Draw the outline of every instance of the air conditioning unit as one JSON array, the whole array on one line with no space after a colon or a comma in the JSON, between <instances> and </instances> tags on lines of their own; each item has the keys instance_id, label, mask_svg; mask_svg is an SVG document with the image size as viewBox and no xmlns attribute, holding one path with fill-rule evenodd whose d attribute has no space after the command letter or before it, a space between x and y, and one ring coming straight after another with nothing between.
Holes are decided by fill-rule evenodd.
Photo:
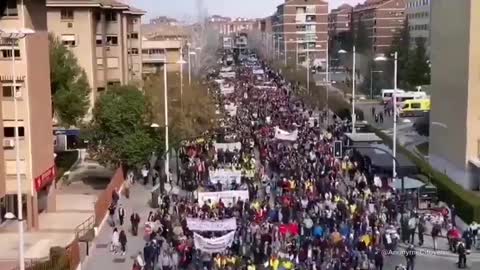
<instances>
[{"instance_id":1,"label":"air conditioning unit","mask_svg":"<svg viewBox=\"0 0 480 270\"><path fill-rule=\"evenodd\" d=\"M67 27L70 28L74 27L73 26L73 23L69 22L68 24L67 22Z\"/></svg>"},{"instance_id":2,"label":"air conditioning unit","mask_svg":"<svg viewBox=\"0 0 480 270\"><path fill-rule=\"evenodd\" d=\"M3 147L6 148L14 148L15 146L15 140L13 139L3 139Z\"/></svg>"}]
</instances>

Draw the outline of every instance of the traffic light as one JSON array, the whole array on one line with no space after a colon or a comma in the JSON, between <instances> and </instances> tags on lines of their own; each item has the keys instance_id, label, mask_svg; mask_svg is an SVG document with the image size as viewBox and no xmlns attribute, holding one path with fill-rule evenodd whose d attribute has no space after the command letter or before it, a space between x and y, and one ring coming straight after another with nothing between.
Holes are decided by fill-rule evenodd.
<instances>
[{"instance_id":1,"label":"traffic light","mask_svg":"<svg viewBox=\"0 0 480 270\"><path fill-rule=\"evenodd\" d=\"M342 158L343 156L343 145L342 141L334 141L334 148L333 146L334 157L338 158Z\"/></svg>"}]
</instances>

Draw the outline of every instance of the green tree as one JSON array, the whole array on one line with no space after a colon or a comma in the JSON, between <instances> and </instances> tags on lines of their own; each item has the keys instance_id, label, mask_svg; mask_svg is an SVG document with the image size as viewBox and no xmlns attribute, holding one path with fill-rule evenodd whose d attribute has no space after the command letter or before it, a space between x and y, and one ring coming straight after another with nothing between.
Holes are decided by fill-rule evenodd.
<instances>
[{"instance_id":1,"label":"green tree","mask_svg":"<svg viewBox=\"0 0 480 270\"><path fill-rule=\"evenodd\" d=\"M79 65L77 59L73 53L64 46L58 38L51 35L49 36L50 46L50 62L51 70L50 74L51 82L51 88L53 100L53 106L55 113L63 126L68 127L78 125L88 111L89 105L89 99L90 89L85 71Z\"/></svg>"},{"instance_id":2,"label":"green tree","mask_svg":"<svg viewBox=\"0 0 480 270\"><path fill-rule=\"evenodd\" d=\"M430 69L427 55L425 46L426 40L423 38L416 38L416 44L414 49L410 50L410 53L407 70L408 80L409 85L413 86L417 86L430 84Z\"/></svg>"},{"instance_id":3,"label":"green tree","mask_svg":"<svg viewBox=\"0 0 480 270\"><path fill-rule=\"evenodd\" d=\"M87 129L87 139L89 142L89 153L102 164L109 166L113 166L126 165L132 167L138 166L144 163L153 151L159 150L160 142L160 138L150 126L152 122L151 116L150 105L142 92L134 86L114 86L101 95L95 105L93 112L93 118Z\"/></svg>"},{"instance_id":4,"label":"green tree","mask_svg":"<svg viewBox=\"0 0 480 270\"><path fill-rule=\"evenodd\" d=\"M370 52L371 48L371 41L369 37L369 34L363 21L359 20L357 23L357 26L354 37L354 41L357 51L361 53L366 53Z\"/></svg>"},{"instance_id":5,"label":"green tree","mask_svg":"<svg viewBox=\"0 0 480 270\"><path fill-rule=\"evenodd\" d=\"M399 87L404 88L409 88L408 77L408 66L410 47L410 43L409 24L408 19L404 19L404 24L400 31L396 34L392 42L390 49L390 55L393 55L396 51L398 55L398 77ZM393 79L393 65L388 65L388 69L387 69L389 77Z\"/></svg>"},{"instance_id":6,"label":"green tree","mask_svg":"<svg viewBox=\"0 0 480 270\"><path fill-rule=\"evenodd\" d=\"M167 76L168 86L168 107L170 135L169 142L174 148L184 139L189 139L199 136L206 131L213 128L215 123L215 104L208 92L207 85L202 84L198 79L192 77L192 84L188 85L188 80L184 75L184 85L183 94L181 93L180 82L180 77L178 72L169 72ZM164 98L163 75L150 76L145 82L144 89L146 95L151 102L152 106L152 116L155 122L161 126L165 126L164 109Z\"/></svg>"}]
</instances>

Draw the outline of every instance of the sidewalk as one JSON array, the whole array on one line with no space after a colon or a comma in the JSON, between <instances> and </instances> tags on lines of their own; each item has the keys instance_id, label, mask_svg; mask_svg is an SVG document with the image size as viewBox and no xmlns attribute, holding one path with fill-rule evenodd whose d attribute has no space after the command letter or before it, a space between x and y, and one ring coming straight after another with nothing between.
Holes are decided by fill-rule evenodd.
<instances>
[{"instance_id":1,"label":"sidewalk","mask_svg":"<svg viewBox=\"0 0 480 270\"><path fill-rule=\"evenodd\" d=\"M144 186L138 182L130 188L130 199L121 196L119 203L124 207L126 212L124 225L119 227L118 218L116 214L116 221L117 229L121 230L125 230L127 237L127 251L125 256L117 255L113 255L109 250L113 229L105 222L100 228L97 236L93 242L89 255L83 263L81 270L115 269L116 270L132 270L133 258L135 258L139 251L143 252L143 248L145 244L143 237L143 226L149 213L153 209L148 205L151 198L151 185ZM130 216L133 212L137 212L141 217L139 228L138 236L132 236L130 229Z\"/></svg>"}]
</instances>

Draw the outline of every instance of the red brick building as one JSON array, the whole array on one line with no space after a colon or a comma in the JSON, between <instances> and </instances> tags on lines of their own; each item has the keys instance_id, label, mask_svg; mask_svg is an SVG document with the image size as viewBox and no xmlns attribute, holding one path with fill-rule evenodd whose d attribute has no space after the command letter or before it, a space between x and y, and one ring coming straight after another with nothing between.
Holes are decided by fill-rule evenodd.
<instances>
[{"instance_id":1,"label":"red brick building","mask_svg":"<svg viewBox=\"0 0 480 270\"><path fill-rule=\"evenodd\" d=\"M297 56L300 63L306 61L308 52L311 61L320 62L326 60L326 55L328 36L328 1L324 0L285 0L285 2L277 7L277 11L272 18L273 39L275 40L275 48L279 48L283 58L286 47L287 57L288 63L295 63Z\"/></svg>"},{"instance_id":2,"label":"red brick building","mask_svg":"<svg viewBox=\"0 0 480 270\"><path fill-rule=\"evenodd\" d=\"M406 0L368 0L363 4L359 4L353 8L353 28L355 32L358 28L359 22L362 22L368 34L370 42L372 54L383 54L388 52L394 38L399 32L403 28L406 15L405 11L406 7Z\"/></svg>"},{"instance_id":3,"label":"red brick building","mask_svg":"<svg viewBox=\"0 0 480 270\"><path fill-rule=\"evenodd\" d=\"M328 16L328 28L330 44L330 50L338 50L342 47L342 43L344 43L347 39L351 39L351 35L352 17L353 7L347 4L344 4L339 7L335 9L332 9Z\"/></svg>"}]
</instances>

